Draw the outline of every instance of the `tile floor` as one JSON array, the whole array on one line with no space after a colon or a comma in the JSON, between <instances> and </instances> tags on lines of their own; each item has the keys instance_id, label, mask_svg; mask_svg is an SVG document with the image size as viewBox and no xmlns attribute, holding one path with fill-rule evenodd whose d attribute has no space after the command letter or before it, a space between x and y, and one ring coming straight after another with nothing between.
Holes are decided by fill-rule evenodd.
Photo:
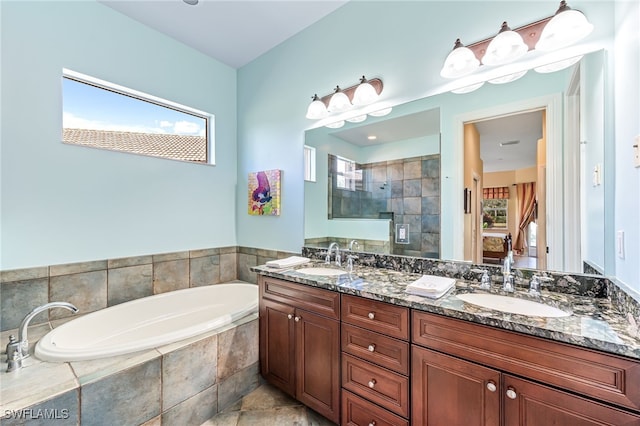
<instances>
[{"instance_id":1,"label":"tile floor","mask_svg":"<svg viewBox=\"0 0 640 426\"><path fill-rule=\"evenodd\" d=\"M263 384L232 406L205 422L200 426L330 426L336 426L331 422L269 384Z\"/></svg>"}]
</instances>

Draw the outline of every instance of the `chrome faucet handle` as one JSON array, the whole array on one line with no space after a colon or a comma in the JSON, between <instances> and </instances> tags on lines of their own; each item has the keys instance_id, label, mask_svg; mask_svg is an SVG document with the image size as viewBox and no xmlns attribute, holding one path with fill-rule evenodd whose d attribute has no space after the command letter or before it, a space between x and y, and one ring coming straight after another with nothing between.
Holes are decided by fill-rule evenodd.
<instances>
[{"instance_id":1,"label":"chrome faucet handle","mask_svg":"<svg viewBox=\"0 0 640 426\"><path fill-rule=\"evenodd\" d=\"M354 250L354 244L359 251L359 245L358 241L354 239L355 240L351 240L349 244L349 250L352 251Z\"/></svg>"},{"instance_id":2,"label":"chrome faucet handle","mask_svg":"<svg viewBox=\"0 0 640 426\"><path fill-rule=\"evenodd\" d=\"M514 292L515 288L514 281L515 281L514 277L512 273L505 273L504 276L503 287L503 291L508 292Z\"/></svg>"},{"instance_id":3,"label":"chrome faucet handle","mask_svg":"<svg viewBox=\"0 0 640 426\"><path fill-rule=\"evenodd\" d=\"M484 269L471 269L470 271L475 273L482 274L481 277L481 283L479 287L482 290L490 290L491 288L491 277L489 274L488 270Z\"/></svg>"},{"instance_id":4,"label":"chrome faucet handle","mask_svg":"<svg viewBox=\"0 0 640 426\"><path fill-rule=\"evenodd\" d=\"M553 278L542 276L535 274L531 277L530 283L529 294L533 296L540 296L541 294L540 290L541 288L541 282L550 282L554 281Z\"/></svg>"},{"instance_id":5,"label":"chrome faucet handle","mask_svg":"<svg viewBox=\"0 0 640 426\"><path fill-rule=\"evenodd\" d=\"M358 256L351 254L349 254L346 256L347 260L347 270L350 272L352 272L354 267L354 265L353 261L358 259Z\"/></svg>"},{"instance_id":6,"label":"chrome faucet handle","mask_svg":"<svg viewBox=\"0 0 640 426\"><path fill-rule=\"evenodd\" d=\"M341 265L341 255L339 250L337 246L336 248L335 263L336 266L340 267Z\"/></svg>"}]
</instances>

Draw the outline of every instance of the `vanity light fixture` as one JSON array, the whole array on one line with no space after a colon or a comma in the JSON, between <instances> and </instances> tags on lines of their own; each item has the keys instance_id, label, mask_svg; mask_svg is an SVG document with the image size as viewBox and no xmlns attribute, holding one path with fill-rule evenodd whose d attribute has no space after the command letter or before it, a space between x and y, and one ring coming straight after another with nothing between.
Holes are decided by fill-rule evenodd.
<instances>
[{"instance_id":1,"label":"vanity light fixture","mask_svg":"<svg viewBox=\"0 0 640 426\"><path fill-rule=\"evenodd\" d=\"M366 114L362 114L364 115L359 115L354 117L348 118L347 117L346 121L354 123L358 123L366 120L367 116Z\"/></svg>"},{"instance_id":2,"label":"vanity light fixture","mask_svg":"<svg viewBox=\"0 0 640 426\"><path fill-rule=\"evenodd\" d=\"M592 32L593 26L581 12L572 9L562 0L558 9L554 15L512 30L504 22L499 33L494 37L465 46L457 40L454 49L447 57L440 73L442 77L453 79L463 77L486 67L495 67L516 62L530 51L535 50L542 52L561 49L577 42ZM540 67L550 73L553 67ZM566 57L551 62L558 62Z\"/></svg>"},{"instance_id":3,"label":"vanity light fixture","mask_svg":"<svg viewBox=\"0 0 640 426\"><path fill-rule=\"evenodd\" d=\"M572 9L567 5L565 0L562 0L558 9L555 14L545 26L539 39L535 46L536 49L542 51L549 51L559 49L570 45L582 39L592 32L594 26L590 23L582 12Z\"/></svg>"},{"instance_id":4,"label":"vanity light fixture","mask_svg":"<svg viewBox=\"0 0 640 426\"><path fill-rule=\"evenodd\" d=\"M392 110L392 107L388 107L380 110L370 112L367 114L373 117L380 117L388 115Z\"/></svg>"},{"instance_id":5,"label":"vanity light fixture","mask_svg":"<svg viewBox=\"0 0 640 426\"><path fill-rule=\"evenodd\" d=\"M199 0L183 0L184 2L185 3L189 5L193 6L198 4Z\"/></svg>"},{"instance_id":6,"label":"vanity light fixture","mask_svg":"<svg viewBox=\"0 0 640 426\"><path fill-rule=\"evenodd\" d=\"M460 39L457 39L452 50L447 57L444 65L440 73L441 76L447 78L456 78L465 76L475 71L479 67L480 62L476 57L473 51L461 43Z\"/></svg>"},{"instance_id":7,"label":"vanity light fixture","mask_svg":"<svg viewBox=\"0 0 640 426\"><path fill-rule=\"evenodd\" d=\"M345 121L343 120L339 120L341 121L334 122L326 125L326 127L334 129L340 128L344 126L345 125Z\"/></svg>"},{"instance_id":8,"label":"vanity light fixture","mask_svg":"<svg viewBox=\"0 0 640 426\"><path fill-rule=\"evenodd\" d=\"M524 76L527 72L527 70L525 70L514 73L488 80L489 83L494 84L502 84L509 83L515 81Z\"/></svg>"},{"instance_id":9,"label":"vanity light fixture","mask_svg":"<svg viewBox=\"0 0 640 426\"><path fill-rule=\"evenodd\" d=\"M376 101L382 92L383 86L382 80L378 78L368 79L362 75L358 84L342 89L338 85L332 93L321 98L317 94L313 96L312 101L307 110L306 118L316 120L325 118L333 114L338 114L353 108L353 106L363 106L368 105Z\"/></svg>"},{"instance_id":10,"label":"vanity light fixture","mask_svg":"<svg viewBox=\"0 0 640 426\"><path fill-rule=\"evenodd\" d=\"M452 93L459 94L463 94L472 92L478 89L484 85L484 82L480 82L475 84L474 84L459 88L460 89L455 89L451 91Z\"/></svg>"},{"instance_id":11,"label":"vanity light fixture","mask_svg":"<svg viewBox=\"0 0 640 426\"><path fill-rule=\"evenodd\" d=\"M490 42L482 59L483 65L501 65L512 62L520 58L529 50L528 46L524 43L522 36L518 33L511 30L505 21L503 23L499 32Z\"/></svg>"},{"instance_id":12,"label":"vanity light fixture","mask_svg":"<svg viewBox=\"0 0 640 426\"><path fill-rule=\"evenodd\" d=\"M534 68L535 71L539 73L549 73L561 70L566 68L578 62L585 55L579 55L574 57L558 61L545 65Z\"/></svg>"},{"instance_id":13,"label":"vanity light fixture","mask_svg":"<svg viewBox=\"0 0 640 426\"><path fill-rule=\"evenodd\" d=\"M348 109L352 106L351 102L348 96L341 90L338 85L334 90L334 94L331 96L327 110L332 113L336 112L340 112L344 111Z\"/></svg>"}]
</instances>

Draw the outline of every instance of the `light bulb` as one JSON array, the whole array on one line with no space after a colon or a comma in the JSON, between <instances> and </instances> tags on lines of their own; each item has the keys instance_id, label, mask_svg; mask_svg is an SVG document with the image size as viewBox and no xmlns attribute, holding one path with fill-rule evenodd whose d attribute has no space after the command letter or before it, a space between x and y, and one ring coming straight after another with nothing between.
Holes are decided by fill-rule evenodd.
<instances>
[{"instance_id":1,"label":"light bulb","mask_svg":"<svg viewBox=\"0 0 640 426\"><path fill-rule=\"evenodd\" d=\"M516 32L511 30L508 26L506 22L504 22L500 31L492 40L487 47L486 52L482 59L482 63L486 65L500 65L512 62L526 54L528 50L528 46L524 42L521 36Z\"/></svg>"},{"instance_id":2,"label":"light bulb","mask_svg":"<svg viewBox=\"0 0 640 426\"><path fill-rule=\"evenodd\" d=\"M320 119L325 118L328 114L328 112L324 102L321 101L317 95L314 95L312 103L308 107L307 113L306 114L306 118L311 119Z\"/></svg>"}]
</instances>

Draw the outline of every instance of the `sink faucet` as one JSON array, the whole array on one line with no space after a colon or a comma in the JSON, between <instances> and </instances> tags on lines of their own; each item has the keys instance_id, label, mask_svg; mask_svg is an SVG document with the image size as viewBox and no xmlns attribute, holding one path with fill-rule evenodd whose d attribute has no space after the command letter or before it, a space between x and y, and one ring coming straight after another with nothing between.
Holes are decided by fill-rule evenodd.
<instances>
[{"instance_id":1,"label":"sink faucet","mask_svg":"<svg viewBox=\"0 0 640 426\"><path fill-rule=\"evenodd\" d=\"M346 257L347 259L347 270L348 272L352 272L354 267L354 265L353 261L358 259L357 255L353 254L354 250L354 245L356 249L359 249L359 245L358 241L354 239L350 241L349 248L349 255L348 253Z\"/></svg>"},{"instance_id":2,"label":"sink faucet","mask_svg":"<svg viewBox=\"0 0 640 426\"><path fill-rule=\"evenodd\" d=\"M51 302L35 308L24 317L18 330L18 339L16 340L14 335L10 336L10 340L6 347L7 359L8 364L7 371L8 372L14 371L22 367L22 359L29 357L29 349L27 332L30 321L38 314L46 310L53 308L64 308L69 310L76 314L79 310L73 305L66 302Z\"/></svg>"},{"instance_id":3,"label":"sink faucet","mask_svg":"<svg viewBox=\"0 0 640 426\"><path fill-rule=\"evenodd\" d=\"M333 249L335 248L335 263L337 266L341 266L341 261L339 247L337 243L336 242L332 242L329 246L329 247L326 254L325 263L330 265L331 261L331 254Z\"/></svg>"},{"instance_id":4,"label":"sink faucet","mask_svg":"<svg viewBox=\"0 0 640 426\"><path fill-rule=\"evenodd\" d=\"M503 265L503 291L508 292L514 292L514 278L511 269L512 265L511 256L510 254L505 257Z\"/></svg>"}]
</instances>

